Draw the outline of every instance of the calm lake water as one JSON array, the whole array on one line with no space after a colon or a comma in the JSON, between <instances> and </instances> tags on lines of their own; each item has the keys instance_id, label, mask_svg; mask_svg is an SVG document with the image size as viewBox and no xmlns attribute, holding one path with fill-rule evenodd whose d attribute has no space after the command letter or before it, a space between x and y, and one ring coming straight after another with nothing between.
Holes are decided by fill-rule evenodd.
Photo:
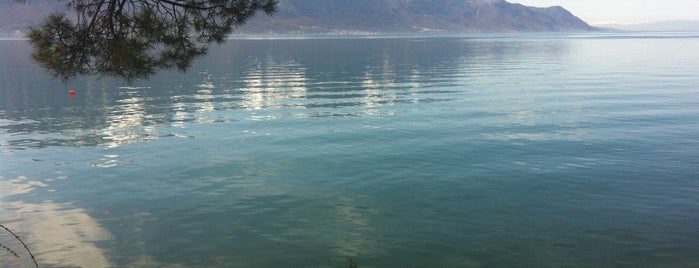
<instances>
[{"instance_id":1,"label":"calm lake water","mask_svg":"<svg viewBox=\"0 0 699 268\"><path fill-rule=\"evenodd\" d=\"M655 34L499 35L293 38L268 40L238 38L212 50L186 73L165 72L131 85L112 79L80 79L66 83L53 79L29 60L30 49L25 41L0 40L0 222L22 236L43 267L75 266L102 267L346 267L350 257L362 267L699 267L699 34ZM25 267L31 262L24 256L15 261L3 249L0 266ZM24 252L6 232L0 233L0 243Z\"/></svg>"}]
</instances>

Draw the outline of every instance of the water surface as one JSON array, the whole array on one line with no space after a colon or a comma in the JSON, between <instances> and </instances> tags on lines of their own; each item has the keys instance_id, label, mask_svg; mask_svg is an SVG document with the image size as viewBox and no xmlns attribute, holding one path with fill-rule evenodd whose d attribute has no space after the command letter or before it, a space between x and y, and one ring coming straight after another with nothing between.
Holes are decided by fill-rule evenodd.
<instances>
[{"instance_id":1,"label":"water surface","mask_svg":"<svg viewBox=\"0 0 699 268\"><path fill-rule=\"evenodd\" d=\"M65 83L53 79L29 60L30 47L22 40L0 41L0 222L23 236L43 266L128 266L345 267L350 257L362 267L584 267L699 266L699 98L699 34L542 34L532 35L405 36L378 38L348 38L238 39L214 48L187 73L165 72L130 85L117 80L84 78ZM12 263L11 256L1 256L2 263Z\"/></svg>"}]
</instances>

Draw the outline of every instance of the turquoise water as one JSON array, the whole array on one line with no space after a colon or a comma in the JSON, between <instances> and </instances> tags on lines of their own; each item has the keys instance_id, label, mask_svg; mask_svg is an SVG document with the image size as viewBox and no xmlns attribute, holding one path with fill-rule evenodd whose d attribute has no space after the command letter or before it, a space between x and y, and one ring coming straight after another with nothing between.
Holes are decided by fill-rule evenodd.
<instances>
[{"instance_id":1,"label":"turquoise water","mask_svg":"<svg viewBox=\"0 0 699 268\"><path fill-rule=\"evenodd\" d=\"M42 266L191 267L346 267L350 257L362 267L609 267L699 266L699 61L699 34L655 34L499 35L302 38L232 40L213 50L186 73L165 72L131 85L109 79L80 79L66 83L54 80L30 61L26 41L0 41L0 222L25 238ZM27 259L1 255L0 263L27 265ZM3 233L0 242L12 246L14 242Z\"/></svg>"}]
</instances>

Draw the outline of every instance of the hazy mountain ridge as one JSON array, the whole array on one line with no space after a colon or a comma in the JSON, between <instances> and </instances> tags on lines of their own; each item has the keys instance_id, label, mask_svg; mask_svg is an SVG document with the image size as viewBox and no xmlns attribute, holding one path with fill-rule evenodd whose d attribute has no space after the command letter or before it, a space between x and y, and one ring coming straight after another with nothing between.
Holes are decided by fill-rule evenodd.
<instances>
[{"instance_id":1,"label":"hazy mountain ridge","mask_svg":"<svg viewBox=\"0 0 699 268\"><path fill-rule=\"evenodd\" d=\"M674 21L644 22L644 23L621 24L613 23L607 23L596 25L595 26L620 30L625 31L657 32L699 32L699 20L676 20Z\"/></svg>"},{"instance_id":2,"label":"hazy mountain ridge","mask_svg":"<svg viewBox=\"0 0 699 268\"><path fill-rule=\"evenodd\" d=\"M537 8L512 3L502 0L329 0L282 0L279 5L279 10L272 18L258 17L240 29L241 32L262 33L301 33L352 32L487 32L541 32L574 31L594 31L598 29L589 25L561 7Z\"/></svg>"},{"instance_id":3,"label":"hazy mountain ridge","mask_svg":"<svg viewBox=\"0 0 699 268\"><path fill-rule=\"evenodd\" d=\"M600 30L591 26L561 7L538 8L530 7L501 0L280 0L277 12L271 17L259 15L237 30L236 33L271 33L275 34L304 33L350 33L433 32L549 32L566 31L571 32ZM24 4L13 1L0 1L0 34L22 36L28 26L36 23L47 14L64 9L66 2L53 0L27 0Z\"/></svg>"},{"instance_id":4,"label":"hazy mountain ridge","mask_svg":"<svg viewBox=\"0 0 699 268\"><path fill-rule=\"evenodd\" d=\"M53 12L63 11L66 7L66 3L62 1L52 0L27 0L23 3L10 0L0 0L0 34L21 37L30 25L40 22L43 17Z\"/></svg>"}]
</instances>

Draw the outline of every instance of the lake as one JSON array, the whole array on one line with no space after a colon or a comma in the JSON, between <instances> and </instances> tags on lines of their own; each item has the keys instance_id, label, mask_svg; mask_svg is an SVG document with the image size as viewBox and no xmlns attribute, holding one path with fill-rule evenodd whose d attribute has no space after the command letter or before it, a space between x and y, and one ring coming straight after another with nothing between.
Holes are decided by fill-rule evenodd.
<instances>
[{"instance_id":1,"label":"lake","mask_svg":"<svg viewBox=\"0 0 699 268\"><path fill-rule=\"evenodd\" d=\"M81 78L64 83L54 79L30 60L31 47L23 40L0 40L0 223L14 231L27 243L42 267L347 267L349 258L366 267L699 267L699 100L699 33L597 33L593 34L501 34L363 37L333 36L234 39L214 48L185 73L167 71L131 84L108 78ZM22 254L17 260L3 250L0 259L1 267L32 267L18 242L3 230L0 242Z\"/></svg>"}]
</instances>

